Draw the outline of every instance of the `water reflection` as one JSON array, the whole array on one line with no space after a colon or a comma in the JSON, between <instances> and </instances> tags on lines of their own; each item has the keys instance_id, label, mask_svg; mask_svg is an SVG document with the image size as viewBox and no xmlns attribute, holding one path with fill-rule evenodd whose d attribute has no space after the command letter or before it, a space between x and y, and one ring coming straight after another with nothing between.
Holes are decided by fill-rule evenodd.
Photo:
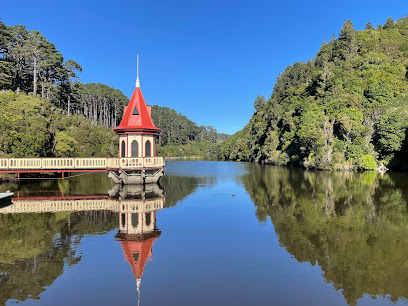
<instances>
[{"instance_id":1,"label":"water reflection","mask_svg":"<svg viewBox=\"0 0 408 306\"><path fill-rule=\"evenodd\" d=\"M156 228L156 215L157 211L163 208L164 199L163 194L163 190L156 184L142 186L134 186L126 185L120 188L117 184L114 190L109 193L115 195L119 194L120 203L119 210L119 231L115 237L119 239L124 253L125 259L131 266L133 274L136 278L136 283L138 294L138 304L140 301L140 285L146 262L152 259L152 250L155 239L159 237L162 232Z\"/></svg>"},{"instance_id":2,"label":"water reflection","mask_svg":"<svg viewBox=\"0 0 408 306\"><path fill-rule=\"evenodd\" d=\"M385 296L376 302L401 301L408 297L408 213L407 209L408 183L407 174L392 174L381 176L375 173L313 172L248 164L223 163L205 164L204 171L196 161L183 165L185 171L173 176L177 169L170 169L161 182L164 188L154 185L143 188L139 186L118 188L105 176L92 176L93 179L75 178L68 181L48 181L0 186L17 193L19 197L12 206L0 209L0 303L38 299L46 303L67 288L59 282L69 282L73 274L67 273L60 277L69 265L81 278L71 291L83 298L94 298L95 293L86 291L96 287L98 298L106 303L113 303L119 299L125 304L134 303L143 278L143 301L147 304L211 304L215 295L219 304L266 304L273 300L276 304L317 304L344 303L343 298L332 289L338 290L350 305L367 302L370 297ZM83 236L105 235L96 242L91 239L83 241ZM233 174L214 175L221 169ZM183 200L183 204L170 210L164 209L175 205ZM253 217L253 202L256 208L256 216L260 222ZM103 285L107 291L110 296L103 296ZM58 278L53 287L41 295ZM87 252L82 256L84 244ZM159 255L167 260L157 260ZM277 237L279 244L272 243Z\"/></svg>"},{"instance_id":3,"label":"water reflection","mask_svg":"<svg viewBox=\"0 0 408 306\"><path fill-rule=\"evenodd\" d=\"M23 301L29 298L34 299L39 299L39 295L63 273L64 267L77 264L81 259L81 255L78 249L81 237L88 233L98 234L114 227L112 220L112 214L106 211L99 211L73 212L62 211L55 213L45 211L40 199L36 205L33 199L27 201L38 207L23 213L28 208L25 201L15 201L14 205L0 209L0 305L11 299L17 301Z\"/></svg>"},{"instance_id":4,"label":"water reflection","mask_svg":"<svg viewBox=\"0 0 408 306\"><path fill-rule=\"evenodd\" d=\"M22 301L29 299L40 299L40 294L62 274L66 265L74 265L81 261L81 253L78 249L83 235L93 235L104 234L118 227L116 238L120 241L126 261L130 264L136 279L138 291L146 262L151 259L154 240L159 237L161 232L156 228L156 212L164 207L164 197L162 188L156 184L148 186L125 186L121 189L117 186L111 189L104 195L97 194L91 195L65 195L62 191L58 197L55 192L49 192L53 195L32 196L29 192L17 192L17 197L13 199L13 204L5 207L0 208L0 304L4 304L9 300Z\"/></svg>"},{"instance_id":5,"label":"water reflection","mask_svg":"<svg viewBox=\"0 0 408 306\"><path fill-rule=\"evenodd\" d=\"M324 278L334 286L336 290L341 290L349 305L355 305L359 299L365 295L376 296L381 295L394 302L408 297L408 218L406 194L406 178L401 184L401 175L388 175L382 176L374 172L356 173L338 172L334 173L291 170L283 168L254 166L242 179L246 189L257 207L256 215L262 223L269 217L272 221L281 245L300 262L309 262L313 265L318 264L324 272Z\"/></svg>"}]
</instances>

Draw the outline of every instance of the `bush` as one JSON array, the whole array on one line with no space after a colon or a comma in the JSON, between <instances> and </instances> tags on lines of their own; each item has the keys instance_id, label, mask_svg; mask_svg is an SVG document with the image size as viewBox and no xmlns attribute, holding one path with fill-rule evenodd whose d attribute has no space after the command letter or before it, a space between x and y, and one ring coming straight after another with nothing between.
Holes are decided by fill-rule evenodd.
<instances>
[{"instance_id":1,"label":"bush","mask_svg":"<svg viewBox=\"0 0 408 306\"><path fill-rule=\"evenodd\" d=\"M359 161L358 163L359 169L366 170L375 170L377 167L377 165L372 155L368 154L367 154L363 156L362 156Z\"/></svg>"}]
</instances>

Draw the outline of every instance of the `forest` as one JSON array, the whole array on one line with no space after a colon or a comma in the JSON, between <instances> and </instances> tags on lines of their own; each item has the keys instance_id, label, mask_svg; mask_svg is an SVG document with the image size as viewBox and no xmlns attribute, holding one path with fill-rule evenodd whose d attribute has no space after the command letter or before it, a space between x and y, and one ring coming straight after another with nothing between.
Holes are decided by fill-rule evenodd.
<instances>
[{"instance_id":1,"label":"forest","mask_svg":"<svg viewBox=\"0 0 408 306\"><path fill-rule=\"evenodd\" d=\"M155 125L161 129L157 142L157 154L170 157L196 157L213 160L218 160L220 144L231 135L222 133L218 133L217 130L210 126L196 126L198 125L173 109L154 105L152 108L152 117Z\"/></svg>"},{"instance_id":2,"label":"forest","mask_svg":"<svg viewBox=\"0 0 408 306\"><path fill-rule=\"evenodd\" d=\"M333 35L328 43L324 42L314 59L288 66L278 77L269 100L259 95L254 103L255 112L247 125L221 145L220 158L225 160L250 161L277 165L300 166L310 169L333 170L372 170L383 164L390 168L407 171L407 159L408 145L406 138L408 123L408 17L394 22L390 16L384 24L375 28L369 22L364 30L356 31L351 21L345 22L337 38Z\"/></svg>"},{"instance_id":3,"label":"forest","mask_svg":"<svg viewBox=\"0 0 408 306\"><path fill-rule=\"evenodd\" d=\"M0 90L11 90L16 93L32 93L50 101L54 105L64 110L66 115L81 114L95 123L111 128L115 127L120 121L123 111L123 107L128 101L127 97L120 91L103 84L82 84L79 79L79 74L82 70L81 65L71 59L64 61L63 55L56 49L55 45L50 42L39 32L34 30L29 31L23 25L8 26L0 21Z\"/></svg>"},{"instance_id":4,"label":"forest","mask_svg":"<svg viewBox=\"0 0 408 306\"><path fill-rule=\"evenodd\" d=\"M287 169L280 167L255 165L241 178L246 190L256 206L256 216L260 222L272 222L281 246L299 262L319 266L327 283L344 296L349 305L358 305L362 296L386 296L395 304L400 298L408 296L408 258L406 252L408 242L405 226L408 219L407 199L408 193L401 173L380 174L374 171L357 172L341 171L306 171L302 169Z\"/></svg>"}]
</instances>

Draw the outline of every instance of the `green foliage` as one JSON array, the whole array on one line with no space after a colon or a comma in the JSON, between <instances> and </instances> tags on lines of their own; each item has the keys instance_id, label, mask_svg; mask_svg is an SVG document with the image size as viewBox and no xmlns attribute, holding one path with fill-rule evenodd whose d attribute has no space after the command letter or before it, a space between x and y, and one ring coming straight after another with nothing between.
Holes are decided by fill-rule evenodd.
<instances>
[{"instance_id":1,"label":"green foliage","mask_svg":"<svg viewBox=\"0 0 408 306\"><path fill-rule=\"evenodd\" d=\"M381 161L391 166L396 165L400 168L407 168L396 160L404 156L398 152L408 150L405 139L408 126L407 104L408 98L408 28L407 17L395 22L390 17L385 24L376 30L368 23L365 31L356 31L350 21L345 22L337 40L334 36L329 43L324 43L314 59L304 63L297 62L293 66L289 66L278 76L271 97L264 103L259 96L255 102L256 111L250 121L243 129L221 145L220 157L224 159L270 163L278 165L297 165L313 169L335 170L372 169Z\"/></svg>"},{"instance_id":2,"label":"green foliage","mask_svg":"<svg viewBox=\"0 0 408 306\"><path fill-rule=\"evenodd\" d=\"M214 160L218 158L219 144L230 136L226 134L218 133L212 126L199 126L181 114L170 108L154 105L152 108L152 118L156 126L161 129L157 143L157 154L170 157L197 157Z\"/></svg>"},{"instance_id":3,"label":"green foliage","mask_svg":"<svg viewBox=\"0 0 408 306\"><path fill-rule=\"evenodd\" d=\"M372 155L368 154L361 156L359 163L359 167L363 170L375 170L377 167L377 165Z\"/></svg>"},{"instance_id":4,"label":"green foliage","mask_svg":"<svg viewBox=\"0 0 408 306\"><path fill-rule=\"evenodd\" d=\"M203 139L198 141L189 141L184 145L178 145L168 144L164 146L157 145L157 155L161 156L172 157L183 157L198 158L208 160L217 160L219 153L219 144L208 141Z\"/></svg>"},{"instance_id":5,"label":"green foliage","mask_svg":"<svg viewBox=\"0 0 408 306\"><path fill-rule=\"evenodd\" d=\"M68 118L55 112L55 108L49 101L37 97L20 94L9 93L0 93L0 156L21 157L43 157L54 156L58 157L117 156L118 153L117 138L116 134L111 130L94 124L81 115L75 115Z\"/></svg>"},{"instance_id":6,"label":"green foliage","mask_svg":"<svg viewBox=\"0 0 408 306\"><path fill-rule=\"evenodd\" d=\"M77 253L81 237L86 234L96 234L111 230L117 226L118 215L114 213L103 211L89 211L83 212L12 214L0 214L0 269L1 273L0 284L0 303L4 304L11 299L22 301L29 299L40 299L39 295L63 273L65 264L73 265L81 261L81 255Z\"/></svg>"},{"instance_id":7,"label":"green foliage","mask_svg":"<svg viewBox=\"0 0 408 306\"><path fill-rule=\"evenodd\" d=\"M307 171L268 166L252 165L242 179L246 189L256 207L256 215L259 221L271 220L280 244L284 248L299 262L307 262L313 265L319 265L324 279L343 295L349 305L357 305L358 300L365 295L378 296L387 296L393 302L408 296L408 258L406 252L408 245L408 237L406 231L406 225L408 221L407 191L403 177L393 174L383 176L373 171L361 173L355 172L343 172Z\"/></svg>"},{"instance_id":8,"label":"green foliage","mask_svg":"<svg viewBox=\"0 0 408 306\"><path fill-rule=\"evenodd\" d=\"M28 31L23 25L7 26L0 21L0 90L11 90L17 93L23 92L32 93L50 101L55 105L65 111L67 116L74 114L81 114L94 122L107 127L113 128L119 124L123 111L123 106L128 103L128 99L121 91L102 84L81 84L78 77L77 73L82 71L81 65L73 60L64 61L62 54L38 31Z\"/></svg>"},{"instance_id":9,"label":"green foliage","mask_svg":"<svg viewBox=\"0 0 408 306\"><path fill-rule=\"evenodd\" d=\"M365 30L374 30L374 28L371 22L368 22L365 27Z\"/></svg>"}]
</instances>

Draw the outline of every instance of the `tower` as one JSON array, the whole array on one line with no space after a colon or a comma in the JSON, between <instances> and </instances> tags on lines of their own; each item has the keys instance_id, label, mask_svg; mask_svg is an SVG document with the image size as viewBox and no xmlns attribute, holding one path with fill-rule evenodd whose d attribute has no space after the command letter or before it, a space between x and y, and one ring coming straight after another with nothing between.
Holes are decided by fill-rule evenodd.
<instances>
[{"instance_id":1,"label":"tower","mask_svg":"<svg viewBox=\"0 0 408 306\"><path fill-rule=\"evenodd\" d=\"M137 74L136 86L128 105L124 107L124 114L119 126L113 129L119 137L119 160L120 171L116 172L112 171L109 175L116 183L131 184L140 184L157 182L163 174L164 164L164 158L156 156L156 146L155 137L161 130L155 126L151 116L151 107L147 106L141 91L139 79Z\"/></svg>"}]
</instances>

